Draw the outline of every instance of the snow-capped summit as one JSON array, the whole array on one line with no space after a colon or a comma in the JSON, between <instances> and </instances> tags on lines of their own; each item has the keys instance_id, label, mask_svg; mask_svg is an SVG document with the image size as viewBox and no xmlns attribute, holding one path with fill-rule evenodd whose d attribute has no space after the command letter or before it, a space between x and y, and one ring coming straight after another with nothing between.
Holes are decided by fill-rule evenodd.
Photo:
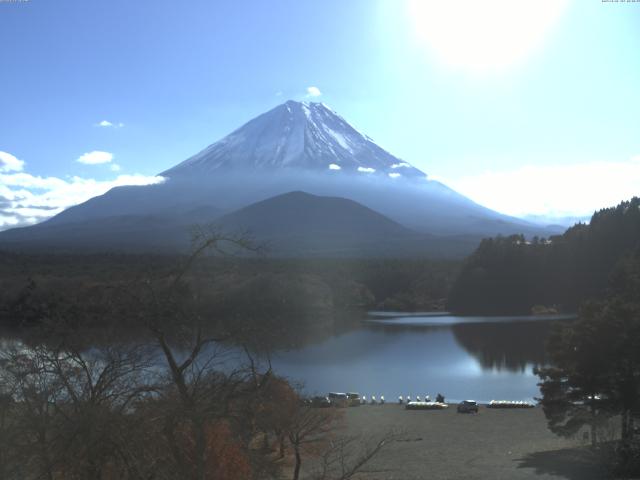
<instances>
[{"instance_id":1,"label":"snow-capped summit","mask_svg":"<svg viewBox=\"0 0 640 480\"><path fill-rule=\"evenodd\" d=\"M296 169L350 173L362 175L382 175L392 177L426 177L425 173L392 155L374 143L372 139L358 131L325 104L310 102L298 102L290 100L255 118L222 139L160 175L171 178L202 178L208 174L232 170L261 170Z\"/></svg>"}]
</instances>

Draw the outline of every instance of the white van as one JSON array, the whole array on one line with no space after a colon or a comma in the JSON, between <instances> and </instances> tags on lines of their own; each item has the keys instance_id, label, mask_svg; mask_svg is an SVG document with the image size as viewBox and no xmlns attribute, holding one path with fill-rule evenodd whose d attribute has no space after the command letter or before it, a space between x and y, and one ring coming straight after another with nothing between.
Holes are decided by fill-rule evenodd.
<instances>
[{"instance_id":1,"label":"white van","mask_svg":"<svg viewBox=\"0 0 640 480\"><path fill-rule=\"evenodd\" d=\"M349 399L347 394L345 393L329 392L328 397L332 406L341 407L346 407L349 403Z\"/></svg>"}]
</instances>

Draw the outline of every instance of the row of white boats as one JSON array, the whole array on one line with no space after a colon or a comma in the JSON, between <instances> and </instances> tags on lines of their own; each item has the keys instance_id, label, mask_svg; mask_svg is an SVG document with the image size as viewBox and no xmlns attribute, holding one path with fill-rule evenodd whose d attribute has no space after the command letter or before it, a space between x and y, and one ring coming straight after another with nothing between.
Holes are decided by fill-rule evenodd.
<instances>
[{"instance_id":1,"label":"row of white boats","mask_svg":"<svg viewBox=\"0 0 640 480\"><path fill-rule=\"evenodd\" d=\"M375 395L371 395L368 400L366 395L361 396L357 393L344 393L330 392L326 398L331 403L335 405L343 404L352 406L363 405L382 405L386 403L384 395L377 396ZM429 395L424 395L424 402L421 396L416 396L414 401L411 400L411 396L407 394L406 398L402 396L398 396L398 403L407 405L412 404L423 404L446 405L444 402L444 398L439 393L436 402L432 402Z\"/></svg>"},{"instance_id":2,"label":"row of white boats","mask_svg":"<svg viewBox=\"0 0 640 480\"><path fill-rule=\"evenodd\" d=\"M330 392L326 398L327 403L337 406L381 405L386 403L384 395L372 395L369 397L355 393L344 393ZM404 405L408 409L435 410L444 409L448 408L448 404L444 402L444 398L439 393L436 401L432 401L429 395L422 397L418 395L413 401L411 395L403 396L398 396L397 404ZM502 408L534 408L536 404L526 401L504 400L492 400L485 406L488 408L493 408L497 409ZM476 402L468 400L464 402L470 402L476 405Z\"/></svg>"},{"instance_id":3,"label":"row of white boats","mask_svg":"<svg viewBox=\"0 0 640 480\"><path fill-rule=\"evenodd\" d=\"M525 401L496 400L492 400L487 404L487 408L534 408L535 404Z\"/></svg>"}]
</instances>

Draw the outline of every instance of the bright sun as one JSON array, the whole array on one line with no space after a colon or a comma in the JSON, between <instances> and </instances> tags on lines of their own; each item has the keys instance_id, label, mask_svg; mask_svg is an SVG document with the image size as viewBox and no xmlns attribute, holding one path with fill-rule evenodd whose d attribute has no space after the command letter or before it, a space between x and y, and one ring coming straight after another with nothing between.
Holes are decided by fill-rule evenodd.
<instances>
[{"instance_id":1,"label":"bright sun","mask_svg":"<svg viewBox=\"0 0 640 480\"><path fill-rule=\"evenodd\" d=\"M474 72L483 72L503 69L524 59L543 42L546 34L568 6L569 0L409 0L409 14L414 22L417 35L443 62L451 66Z\"/></svg>"}]
</instances>

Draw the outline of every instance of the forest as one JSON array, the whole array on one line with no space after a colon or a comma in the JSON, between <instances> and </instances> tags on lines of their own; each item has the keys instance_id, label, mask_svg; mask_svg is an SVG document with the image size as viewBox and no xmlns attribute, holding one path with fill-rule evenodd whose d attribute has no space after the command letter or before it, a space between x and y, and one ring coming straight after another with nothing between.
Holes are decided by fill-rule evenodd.
<instances>
[{"instance_id":1,"label":"forest","mask_svg":"<svg viewBox=\"0 0 640 480\"><path fill-rule=\"evenodd\" d=\"M282 308L276 300L296 299L266 292L267 303L218 294L235 271L225 271L222 285L207 262L199 262L207 249L222 252L228 242L250 249L241 239L213 235L202 239L190 257L163 261L148 269L102 259L103 274L86 278L85 266L76 263L67 278L30 278L25 286L18 288L13 299L3 300L3 321L21 332L20 337L3 337L0 355L0 479L214 479L299 478L304 467L305 478L324 480L346 480L353 477L385 446L399 437L393 430L374 439L340 434L341 410L312 408L301 386L293 384L273 372L269 359L273 339L284 329L279 315L296 310L297 306ZM260 282L250 290L257 296L270 282ZM15 272L23 272L25 264L13 257ZM39 272L47 270L39 259Z\"/></svg>"},{"instance_id":2,"label":"forest","mask_svg":"<svg viewBox=\"0 0 640 480\"><path fill-rule=\"evenodd\" d=\"M636 197L613 207L600 210L593 215L589 224L578 224L567 230L564 234L546 239L537 237L529 240L521 235L484 239L477 249L464 263L448 295L447 308L457 313L468 314L528 314L532 312L576 312L579 305L587 299L600 297L605 294L611 274L615 266L640 245L640 198Z\"/></svg>"},{"instance_id":3,"label":"forest","mask_svg":"<svg viewBox=\"0 0 640 480\"><path fill-rule=\"evenodd\" d=\"M567 437L576 436L582 431L590 439L591 453L611 468L614 478L636 478L640 473L640 444L638 423L640 416L640 248L617 264L611 275L606 295L596 299L590 299L582 303L576 321L558 324L550 334L547 343L548 364L535 370L540 379L541 404L546 417L549 430L560 436ZM611 429L616 423L619 428Z\"/></svg>"},{"instance_id":4,"label":"forest","mask_svg":"<svg viewBox=\"0 0 640 480\"><path fill-rule=\"evenodd\" d=\"M447 293L456 276L460 263L456 261L420 259L297 259L270 258L259 251L252 256L202 255L189 269L188 278L194 285L198 285L201 304L211 318L223 318L225 322L238 326L255 323L268 327L274 340L280 347L316 339L336 328L348 328L351 323L360 321L365 311L374 309L408 311L443 310ZM42 255L0 252L3 267L0 273L0 327L6 331L31 329L40 325L51 309L73 310L67 312L67 319L72 318L78 326L104 326L130 334L139 327L130 320L130 312L124 311L114 314L114 305L126 305L120 296L143 278L162 279L184 266L189 256L165 255L97 254L93 255Z\"/></svg>"}]
</instances>

